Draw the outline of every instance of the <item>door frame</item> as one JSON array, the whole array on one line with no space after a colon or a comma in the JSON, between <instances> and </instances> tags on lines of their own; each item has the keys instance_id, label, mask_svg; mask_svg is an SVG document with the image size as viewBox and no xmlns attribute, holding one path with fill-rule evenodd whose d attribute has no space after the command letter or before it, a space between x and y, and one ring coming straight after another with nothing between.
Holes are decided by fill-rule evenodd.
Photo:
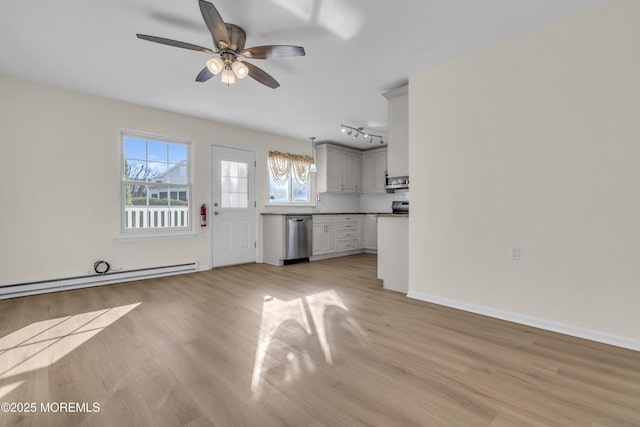
<instances>
[{"instance_id":1,"label":"door frame","mask_svg":"<svg viewBox=\"0 0 640 427\"><path fill-rule=\"evenodd\" d=\"M209 261L210 268L214 270L214 254L213 245L214 241L213 230L213 213L214 209L213 202L215 189L214 186L214 160L213 155L214 151L214 147L239 150L250 152L254 154L254 172L253 176L254 194L254 224L256 247L254 248L255 252L255 262L258 263L260 251L259 250L261 243L259 225L259 214L257 204L258 197L257 172L257 166L259 155L258 149L254 147L239 146L225 145L212 143L209 152L209 186L210 190L209 194L208 213L207 211L209 229L208 233L209 239L208 238Z\"/></svg>"}]
</instances>

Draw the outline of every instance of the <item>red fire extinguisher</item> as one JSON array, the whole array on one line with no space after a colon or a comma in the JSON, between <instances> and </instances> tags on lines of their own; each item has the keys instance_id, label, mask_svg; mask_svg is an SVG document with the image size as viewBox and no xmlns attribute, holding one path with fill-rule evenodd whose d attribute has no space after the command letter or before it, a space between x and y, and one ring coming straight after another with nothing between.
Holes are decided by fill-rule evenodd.
<instances>
[{"instance_id":1,"label":"red fire extinguisher","mask_svg":"<svg viewBox=\"0 0 640 427\"><path fill-rule=\"evenodd\" d=\"M201 227L206 227L207 225L207 212L206 205L204 204L202 204L200 209L200 213Z\"/></svg>"}]
</instances>

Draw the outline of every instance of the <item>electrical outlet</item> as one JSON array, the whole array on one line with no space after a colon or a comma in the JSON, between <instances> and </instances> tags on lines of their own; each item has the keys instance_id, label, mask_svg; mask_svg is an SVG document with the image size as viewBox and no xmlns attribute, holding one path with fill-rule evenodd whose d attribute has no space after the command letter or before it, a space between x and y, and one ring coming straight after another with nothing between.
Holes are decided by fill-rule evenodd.
<instances>
[{"instance_id":1,"label":"electrical outlet","mask_svg":"<svg viewBox=\"0 0 640 427\"><path fill-rule=\"evenodd\" d=\"M521 251L519 246L511 246L510 255L511 256L511 260L515 261L519 261L521 258Z\"/></svg>"}]
</instances>

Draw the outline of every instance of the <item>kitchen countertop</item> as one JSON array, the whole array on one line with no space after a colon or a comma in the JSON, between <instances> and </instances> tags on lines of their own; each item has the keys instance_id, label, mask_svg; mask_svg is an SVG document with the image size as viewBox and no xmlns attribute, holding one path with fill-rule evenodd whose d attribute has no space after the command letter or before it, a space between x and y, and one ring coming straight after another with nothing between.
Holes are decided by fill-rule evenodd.
<instances>
[{"instance_id":1,"label":"kitchen countertop","mask_svg":"<svg viewBox=\"0 0 640 427\"><path fill-rule=\"evenodd\" d=\"M379 214L375 214L379 217L391 217L408 218L409 214L407 213L400 213L396 214L392 213L383 213Z\"/></svg>"}]
</instances>

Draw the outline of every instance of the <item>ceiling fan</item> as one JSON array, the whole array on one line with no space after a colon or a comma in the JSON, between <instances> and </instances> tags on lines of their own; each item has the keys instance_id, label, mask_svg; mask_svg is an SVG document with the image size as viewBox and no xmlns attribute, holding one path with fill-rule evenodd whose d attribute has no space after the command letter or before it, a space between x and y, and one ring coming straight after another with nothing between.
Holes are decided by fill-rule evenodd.
<instances>
[{"instance_id":1,"label":"ceiling fan","mask_svg":"<svg viewBox=\"0 0 640 427\"><path fill-rule=\"evenodd\" d=\"M165 38L141 34L137 34L137 38L158 43L217 55L207 61L206 65L196 77L196 81L204 82L222 72L222 82L228 85L235 83L236 78L243 79L248 75L257 81L273 89L281 85L270 75L260 68L243 59L266 59L296 56L305 56L304 47L287 45L270 45L245 48L246 34L242 28L233 24L227 23L226 24L213 4L204 0L199 0L200 9L205 23L212 35L214 49Z\"/></svg>"}]
</instances>

